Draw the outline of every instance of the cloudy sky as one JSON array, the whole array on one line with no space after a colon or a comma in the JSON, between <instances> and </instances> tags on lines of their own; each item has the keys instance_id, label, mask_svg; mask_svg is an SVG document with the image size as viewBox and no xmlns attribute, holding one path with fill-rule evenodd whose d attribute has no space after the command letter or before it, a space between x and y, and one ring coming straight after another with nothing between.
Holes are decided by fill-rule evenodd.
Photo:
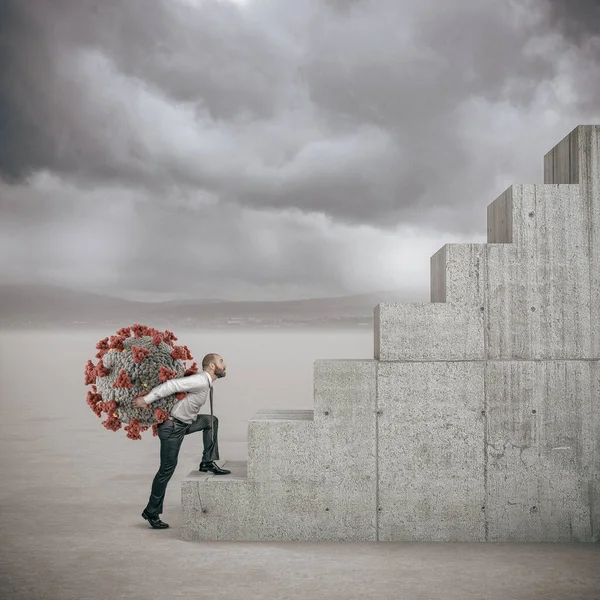
<instances>
[{"instance_id":1,"label":"cloudy sky","mask_svg":"<svg viewBox=\"0 0 600 600\"><path fill-rule=\"evenodd\" d=\"M486 206L512 183L543 182L543 154L578 124L600 123L600 1L588 0L220 0L2 0L0 6L0 280L57 284L146 300L198 297L242 299L280 299L343 295L393 288L429 296L429 257L446 242L485 242Z\"/></svg>"}]
</instances>

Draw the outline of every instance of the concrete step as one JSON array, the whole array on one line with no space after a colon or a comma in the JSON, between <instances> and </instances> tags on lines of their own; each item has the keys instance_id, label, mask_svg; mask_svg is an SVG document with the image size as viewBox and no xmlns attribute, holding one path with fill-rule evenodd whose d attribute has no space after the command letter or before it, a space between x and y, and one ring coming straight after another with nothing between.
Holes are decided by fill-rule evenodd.
<instances>
[{"instance_id":1,"label":"concrete step","mask_svg":"<svg viewBox=\"0 0 600 600\"><path fill-rule=\"evenodd\" d=\"M312 420L314 416L314 410L304 410L282 409L258 409L251 418L251 421L262 420Z\"/></svg>"},{"instance_id":2,"label":"concrete step","mask_svg":"<svg viewBox=\"0 0 600 600\"><path fill-rule=\"evenodd\" d=\"M304 440L314 437L310 431L312 427L314 410L260 409L251 418L248 425L248 477L253 480L265 480L287 478L300 478L300 474L306 471L307 455L298 452L298 448L304 446Z\"/></svg>"},{"instance_id":3,"label":"concrete step","mask_svg":"<svg viewBox=\"0 0 600 600\"><path fill-rule=\"evenodd\" d=\"M583 228L587 231L584 191L578 184L515 184L510 187L487 207L487 244L513 244L524 247L539 244L540 238L549 241L552 236L575 233Z\"/></svg>"},{"instance_id":4,"label":"concrete step","mask_svg":"<svg viewBox=\"0 0 600 600\"><path fill-rule=\"evenodd\" d=\"M374 310L374 358L379 361L471 360L483 360L485 355L484 348L483 311L481 306L464 306L457 304L437 302L439 303L409 303L379 304Z\"/></svg>"},{"instance_id":5,"label":"concrete step","mask_svg":"<svg viewBox=\"0 0 600 600\"><path fill-rule=\"evenodd\" d=\"M430 297L432 303L450 303L473 307L479 307L483 305L484 289L484 281L482 277L485 261L486 244L446 244L430 258Z\"/></svg>"},{"instance_id":6,"label":"concrete step","mask_svg":"<svg viewBox=\"0 0 600 600\"><path fill-rule=\"evenodd\" d=\"M251 419L248 425L248 477L252 480L303 480L316 479L320 481L324 480L325 474L315 469L311 450L315 445L315 429L313 419Z\"/></svg>"},{"instance_id":7,"label":"concrete step","mask_svg":"<svg viewBox=\"0 0 600 600\"><path fill-rule=\"evenodd\" d=\"M487 244L482 272L485 283L484 324L486 335L486 358L495 359L573 359L598 357L593 338L600 335L600 327L591 307L595 301L593 264L590 259L597 244L592 233L594 226L587 199L579 185L545 184L541 185L514 185L492 204L500 203L494 218L505 210L507 226L500 227L500 233L487 231L492 240L513 242L508 244Z\"/></svg>"},{"instance_id":8,"label":"concrete step","mask_svg":"<svg viewBox=\"0 0 600 600\"><path fill-rule=\"evenodd\" d=\"M314 365L314 410L263 410L253 416L248 425L248 479L254 481L269 481L340 482L348 478L353 469L360 473L371 460L365 456L365 437L374 434L375 414L375 360L317 360Z\"/></svg>"},{"instance_id":9,"label":"concrete step","mask_svg":"<svg viewBox=\"0 0 600 600\"><path fill-rule=\"evenodd\" d=\"M375 501L375 486L372 481L348 480L343 485L306 481L253 481L233 474L202 479L193 474L182 480L182 515L181 538L188 541L220 540L225 541L377 541Z\"/></svg>"},{"instance_id":10,"label":"concrete step","mask_svg":"<svg viewBox=\"0 0 600 600\"><path fill-rule=\"evenodd\" d=\"M513 185L488 206L488 244L447 244L431 257L431 303L379 304L375 310L374 358L381 361L464 360L545 358L594 358L600 345L600 326L589 307L600 302L592 290L600 275L595 273L591 259L597 242L590 233L593 229L588 199L577 184L543 184L539 185Z\"/></svg>"},{"instance_id":11,"label":"concrete step","mask_svg":"<svg viewBox=\"0 0 600 600\"><path fill-rule=\"evenodd\" d=\"M186 480L201 481L209 481L213 479L218 480L224 477L240 479L247 479L247 461L220 460L216 463L223 468L231 471L231 473L227 475L216 475L210 472L201 472L197 469L190 472L185 478Z\"/></svg>"}]
</instances>

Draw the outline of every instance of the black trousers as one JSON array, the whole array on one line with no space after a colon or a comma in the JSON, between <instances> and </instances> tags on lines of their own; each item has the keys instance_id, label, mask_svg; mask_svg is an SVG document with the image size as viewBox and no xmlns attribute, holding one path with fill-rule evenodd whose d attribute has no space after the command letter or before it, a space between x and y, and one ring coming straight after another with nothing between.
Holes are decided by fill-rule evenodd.
<instances>
[{"instance_id":1,"label":"black trousers","mask_svg":"<svg viewBox=\"0 0 600 600\"><path fill-rule=\"evenodd\" d=\"M214 415L214 444L212 439L210 415L202 414L197 417L195 421L188 425L175 421L167 420L157 426L160 442L160 467L153 480L149 501L145 510L150 516L159 516L163 510L163 503L167 486L175 470L178 460L179 451L185 435L199 431L203 431L203 437L204 451L202 457L203 462L219 460L218 439L218 419Z\"/></svg>"}]
</instances>

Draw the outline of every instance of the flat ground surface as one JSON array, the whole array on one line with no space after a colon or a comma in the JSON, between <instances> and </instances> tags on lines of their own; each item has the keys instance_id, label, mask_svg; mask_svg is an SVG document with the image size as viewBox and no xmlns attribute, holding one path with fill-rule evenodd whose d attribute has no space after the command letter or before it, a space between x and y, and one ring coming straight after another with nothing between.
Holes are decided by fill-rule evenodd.
<instances>
[{"instance_id":1,"label":"flat ground surface","mask_svg":"<svg viewBox=\"0 0 600 600\"><path fill-rule=\"evenodd\" d=\"M185 440L179 464L168 489L163 518L172 527L162 531L151 530L141 516L158 463L158 440L147 434L139 443L126 439L124 433L106 431L84 402L83 366L95 353L94 344L109 331L86 338L79 334L34 336L30 331L24 336L0 334L0 600L169 599L173 598L306 600L445 599L527 600L600 599L600 545L557 544L287 543L184 542L179 539L181 479L199 464L202 437L196 433ZM312 384L312 357L369 358L370 346L361 351L361 332L351 350L347 336L338 342L340 349L325 345L324 338L281 334L276 360L290 360L291 367L275 363L269 381L269 398L254 399L255 408L312 408L312 397L295 397L297 388L310 395ZM196 344L181 332L175 332L196 356L220 339L236 369L228 370L227 380L220 381L218 414L223 425L222 465L230 458L245 459L244 442L228 424L239 418L242 389L251 396L265 383L259 378L252 379L260 364L249 348L269 346L275 338L258 331L240 342L214 332Z\"/></svg>"}]
</instances>

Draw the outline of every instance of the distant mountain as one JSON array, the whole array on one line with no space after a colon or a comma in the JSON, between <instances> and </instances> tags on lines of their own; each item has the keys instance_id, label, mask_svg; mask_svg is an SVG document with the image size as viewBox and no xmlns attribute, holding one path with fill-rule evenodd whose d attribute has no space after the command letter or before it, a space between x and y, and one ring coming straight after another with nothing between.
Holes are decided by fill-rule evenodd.
<instances>
[{"instance_id":1,"label":"distant mountain","mask_svg":"<svg viewBox=\"0 0 600 600\"><path fill-rule=\"evenodd\" d=\"M279 301L180 300L150 303L126 300L89 292L77 291L58 286L46 285L0 284L0 326L50 325L54 326L116 324L121 326L138 322L159 328L172 325L200 326L245 324L255 326L285 324L317 324L351 322L372 323L374 307L381 302L421 302L427 299L396 291L386 291L345 297Z\"/></svg>"},{"instance_id":2,"label":"distant mountain","mask_svg":"<svg viewBox=\"0 0 600 600\"><path fill-rule=\"evenodd\" d=\"M78 320L93 321L100 321L113 317L133 318L137 315L143 315L147 303L135 302L94 293L76 291L58 286L29 284L2 284L0 288L0 322L4 323L30 320L36 322L62 322Z\"/></svg>"}]
</instances>

